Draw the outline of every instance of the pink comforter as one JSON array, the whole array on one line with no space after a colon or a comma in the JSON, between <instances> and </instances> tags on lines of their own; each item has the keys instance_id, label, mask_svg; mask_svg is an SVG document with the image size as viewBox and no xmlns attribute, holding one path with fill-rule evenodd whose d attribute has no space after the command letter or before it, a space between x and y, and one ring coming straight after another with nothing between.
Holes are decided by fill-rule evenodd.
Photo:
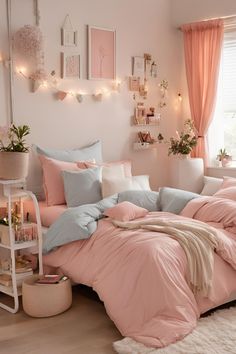
<instances>
[{"instance_id":1,"label":"pink comforter","mask_svg":"<svg viewBox=\"0 0 236 354\"><path fill-rule=\"evenodd\" d=\"M76 283L82 283L92 287L104 302L107 312L122 334L132 338L149 346L160 347L167 345L185 336L196 326L196 322L201 313L225 301L236 288L236 271L231 267L236 265L236 239L235 235L226 231L219 230L221 240L219 254L215 254L213 287L209 298L195 298L186 281L186 272L187 264L184 252L178 242L161 233L141 230L122 230L113 226L109 219L99 221L97 230L90 239L70 243L45 256L44 263L54 267L58 267ZM201 209L211 202L204 198L204 204L200 198L189 203L182 214L188 216L196 216L197 210L200 214L199 219L202 220L206 217L206 213L201 214ZM149 213L146 218L165 215L171 218L182 218L171 214L157 212ZM214 205L206 212L210 213L220 206ZM214 226L222 227L223 220ZM234 219L236 224L236 210Z\"/></svg>"}]
</instances>

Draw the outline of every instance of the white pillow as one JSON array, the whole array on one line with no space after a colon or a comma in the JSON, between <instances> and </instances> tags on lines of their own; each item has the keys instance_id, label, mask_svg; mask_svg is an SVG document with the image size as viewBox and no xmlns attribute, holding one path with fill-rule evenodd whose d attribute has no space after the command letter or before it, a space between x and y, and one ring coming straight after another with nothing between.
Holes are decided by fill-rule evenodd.
<instances>
[{"instance_id":1,"label":"white pillow","mask_svg":"<svg viewBox=\"0 0 236 354\"><path fill-rule=\"evenodd\" d=\"M218 178L206 176L204 176L204 186L202 192L200 193L201 195L210 196L216 193L220 188L223 182L223 180L222 178Z\"/></svg>"},{"instance_id":2,"label":"white pillow","mask_svg":"<svg viewBox=\"0 0 236 354\"><path fill-rule=\"evenodd\" d=\"M117 165L103 166L102 167L102 179L106 179L108 180L116 178L123 179L125 178L124 165L122 164L118 165L117 163Z\"/></svg>"},{"instance_id":3,"label":"white pillow","mask_svg":"<svg viewBox=\"0 0 236 354\"><path fill-rule=\"evenodd\" d=\"M102 194L103 198L105 198L114 194L122 192L128 190L132 190L133 188L132 178L117 178L107 179L103 178L102 181Z\"/></svg>"},{"instance_id":4,"label":"white pillow","mask_svg":"<svg viewBox=\"0 0 236 354\"><path fill-rule=\"evenodd\" d=\"M110 196L114 194L129 190L151 190L149 183L149 176L147 175L142 175L138 176L134 176L130 178L124 177L126 178L109 178L111 179L103 178L102 181L102 192L103 198Z\"/></svg>"},{"instance_id":5,"label":"white pillow","mask_svg":"<svg viewBox=\"0 0 236 354\"><path fill-rule=\"evenodd\" d=\"M151 190L149 182L149 175L137 175L139 176L134 176L132 177L133 185L133 189L138 190L141 188L141 190Z\"/></svg>"}]
</instances>

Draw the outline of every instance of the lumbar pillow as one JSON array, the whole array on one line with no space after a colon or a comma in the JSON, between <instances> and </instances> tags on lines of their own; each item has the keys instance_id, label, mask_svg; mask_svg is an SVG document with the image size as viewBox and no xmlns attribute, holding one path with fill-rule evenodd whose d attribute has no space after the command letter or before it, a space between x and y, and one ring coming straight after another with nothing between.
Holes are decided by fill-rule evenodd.
<instances>
[{"instance_id":1,"label":"lumbar pillow","mask_svg":"<svg viewBox=\"0 0 236 354\"><path fill-rule=\"evenodd\" d=\"M149 211L161 211L160 204L159 192L145 190L139 191L141 190L130 190L128 191L124 191L118 194L118 203L120 203L124 201L128 201L136 205L146 209Z\"/></svg>"},{"instance_id":2,"label":"lumbar pillow","mask_svg":"<svg viewBox=\"0 0 236 354\"><path fill-rule=\"evenodd\" d=\"M48 158L40 154L39 158L42 166L43 172L43 183L46 200L48 206L56 205L65 204L65 199L63 179L61 173L63 170L82 171L78 167L76 163L60 161L54 159Z\"/></svg>"},{"instance_id":3,"label":"lumbar pillow","mask_svg":"<svg viewBox=\"0 0 236 354\"><path fill-rule=\"evenodd\" d=\"M177 189L166 187L162 187L164 188L160 188L159 197L160 195L160 201L161 211L170 212L175 214L179 214L183 209L189 201L200 196L199 194L193 193L188 191Z\"/></svg>"},{"instance_id":4,"label":"lumbar pillow","mask_svg":"<svg viewBox=\"0 0 236 354\"><path fill-rule=\"evenodd\" d=\"M63 171L62 173L64 182L65 196L66 202L68 207L74 207L86 204L96 203L102 199L101 188L100 176L101 172L101 168L95 168L93 169L89 169L78 172L70 171Z\"/></svg>"},{"instance_id":5,"label":"lumbar pillow","mask_svg":"<svg viewBox=\"0 0 236 354\"><path fill-rule=\"evenodd\" d=\"M200 193L201 195L210 196L217 192L220 189L223 182L223 179L221 178L217 178L208 176L204 176L204 186L202 192Z\"/></svg>"},{"instance_id":6,"label":"lumbar pillow","mask_svg":"<svg viewBox=\"0 0 236 354\"><path fill-rule=\"evenodd\" d=\"M148 211L148 210L137 206L127 201L125 201L105 210L104 215L109 217L115 220L122 221L128 221L143 217L147 215Z\"/></svg>"}]
</instances>

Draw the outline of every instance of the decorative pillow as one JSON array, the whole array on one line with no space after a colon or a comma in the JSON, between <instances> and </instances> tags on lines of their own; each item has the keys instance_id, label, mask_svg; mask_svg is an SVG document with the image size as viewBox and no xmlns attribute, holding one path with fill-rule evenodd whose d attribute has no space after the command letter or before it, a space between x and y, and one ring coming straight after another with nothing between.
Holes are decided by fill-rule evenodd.
<instances>
[{"instance_id":1,"label":"decorative pillow","mask_svg":"<svg viewBox=\"0 0 236 354\"><path fill-rule=\"evenodd\" d=\"M69 150L71 149L61 150L47 149L43 149L38 146L34 145L34 149L35 148L37 153L46 156L50 158L53 158L61 161L74 162L81 160L83 161L93 159L97 162L102 162L102 154L101 141L98 140L92 144L79 149Z\"/></svg>"},{"instance_id":2,"label":"decorative pillow","mask_svg":"<svg viewBox=\"0 0 236 354\"><path fill-rule=\"evenodd\" d=\"M124 179L125 177L124 169L124 165L111 165L109 166L104 166L100 167L101 171L101 179L112 179L117 178Z\"/></svg>"},{"instance_id":3,"label":"decorative pillow","mask_svg":"<svg viewBox=\"0 0 236 354\"><path fill-rule=\"evenodd\" d=\"M109 217L115 220L122 221L128 221L143 217L147 215L148 211L148 210L137 206L127 201L123 201L125 202L120 203L113 207L105 210L104 215Z\"/></svg>"},{"instance_id":4,"label":"decorative pillow","mask_svg":"<svg viewBox=\"0 0 236 354\"><path fill-rule=\"evenodd\" d=\"M188 191L177 189L165 187L161 188L160 189L159 195L160 197L160 202L161 210L166 212L170 212L175 214L179 214L189 201L200 196L199 194L196 194Z\"/></svg>"},{"instance_id":5,"label":"decorative pillow","mask_svg":"<svg viewBox=\"0 0 236 354\"><path fill-rule=\"evenodd\" d=\"M63 170L82 171L78 167L76 163L60 161L40 155L39 158L42 166L43 172L43 183L46 199L47 205L50 206L56 205L65 204L65 200L63 180L61 173Z\"/></svg>"},{"instance_id":6,"label":"decorative pillow","mask_svg":"<svg viewBox=\"0 0 236 354\"><path fill-rule=\"evenodd\" d=\"M221 187L223 182L223 179L221 178L217 178L208 176L204 176L204 186L202 192L199 194L207 196L211 196L217 192Z\"/></svg>"},{"instance_id":7,"label":"decorative pillow","mask_svg":"<svg viewBox=\"0 0 236 354\"><path fill-rule=\"evenodd\" d=\"M236 201L236 185L233 186L225 188L222 187L222 188L213 195L216 197L228 199L235 201Z\"/></svg>"},{"instance_id":8,"label":"decorative pillow","mask_svg":"<svg viewBox=\"0 0 236 354\"><path fill-rule=\"evenodd\" d=\"M128 178L115 178L109 179L103 178L102 181L102 194L103 198L105 198L114 194L122 192L128 190L132 190L133 186L132 179Z\"/></svg>"},{"instance_id":9,"label":"decorative pillow","mask_svg":"<svg viewBox=\"0 0 236 354\"><path fill-rule=\"evenodd\" d=\"M128 201L136 205L146 209L149 211L161 211L159 197L159 193L154 191L142 190L143 191L135 190L131 190L129 191L125 191L118 194L118 203L120 203L124 201Z\"/></svg>"},{"instance_id":10,"label":"decorative pillow","mask_svg":"<svg viewBox=\"0 0 236 354\"><path fill-rule=\"evenodd\" d=\"M221 188L221 189L231 187L235 187L236 185L236 178L225 176L223 178L223 182Z\"/></svg>"},{"instance_id":11,"label":"decorative pillow","mask_svg":"<svg viewBox=\"0 0 236 354\"><path fill-rule=\"evenodd\" d=\"M127 160L124 160L122 161L107 162L101 163L96 163L89 161L78 161L78 167L83 169L88 168L99 167L97 166L106 167L118 166L122 165L124 169L125 178L126 177L132 177L131 166L131 161Z\"/></svg>"},{"instance_id":12,"label":"decorative pillow","mask_svg":"<svg viewBox=\"0 0 236 354\"><path fill-rule=\"evenodd\" d=\"M151 190L149 182L149 175L140 175L136 176L133 176L132 179L133 183L133 187L135 190L139 190L139 189L143 190L147 190L149 191Z\"/></svg>"},{"instance_id":13,"label":"decorative pillow","mask_svg":"<svg viewBox=\"0 0 236 354\"><path fill-rule=\"evenodd\" d=\"M100 168L93 168L95 169L90 169L79 171L81 172L63 171L62 173L64 181L65 196L66 202L68 207L74 207L86 204L96 203L102 199L100 178L101 170Z\"/></svg>"}]
</instances>

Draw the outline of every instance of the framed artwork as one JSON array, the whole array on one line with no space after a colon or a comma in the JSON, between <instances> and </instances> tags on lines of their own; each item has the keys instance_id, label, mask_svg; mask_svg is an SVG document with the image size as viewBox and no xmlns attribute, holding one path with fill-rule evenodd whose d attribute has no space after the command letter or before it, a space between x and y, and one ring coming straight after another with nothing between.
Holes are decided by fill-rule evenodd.
<instances>
[{"instance_id":1,"label":"framed artwork","mask_svg":"<svg viewBox=\"0 0 236 354\"><path fill-rule=\"evenodd\" d=\"M144 78L145 70L145 61L144 57L133 57L133 66L132 75L136 77Z\"/></svg>"},{"instance_id":2,"label":"framed artwork","mask_svg":"<svg viewBox=\"0 0 236 354\"><path fill-rule=\"evenodd\" d=\"M76 46L77 44L78 31L74 31L69 15L68 14L65 18L63 26L61 29L61 45L66 46Z\"/></svg>"},{"instance_id":3,"label":"framed artwork","mask_svg":"<svg viewBox=\"0 0 236 354\"><path fill-rule=\"evenodd\" d=\"M65 52L61 53L61 77L64 78L68 79L73 78L73 79L78 78L79 80L80 76L80 55L76 53L70 54L72 53L63 53Z\"/></svg>"},{"instance_id":4,"label":"framed artwork","mask_svg":"<svg viewBox=\"0 0 236 354\"><path fill-rule=\"evenodd\" d=\"M103 80L114 80L116 77L116 62L115 58L116 54L116 34L114 30L101 28L92 26L88 26L88 79Z\"/></svg>"}]
</instances>

